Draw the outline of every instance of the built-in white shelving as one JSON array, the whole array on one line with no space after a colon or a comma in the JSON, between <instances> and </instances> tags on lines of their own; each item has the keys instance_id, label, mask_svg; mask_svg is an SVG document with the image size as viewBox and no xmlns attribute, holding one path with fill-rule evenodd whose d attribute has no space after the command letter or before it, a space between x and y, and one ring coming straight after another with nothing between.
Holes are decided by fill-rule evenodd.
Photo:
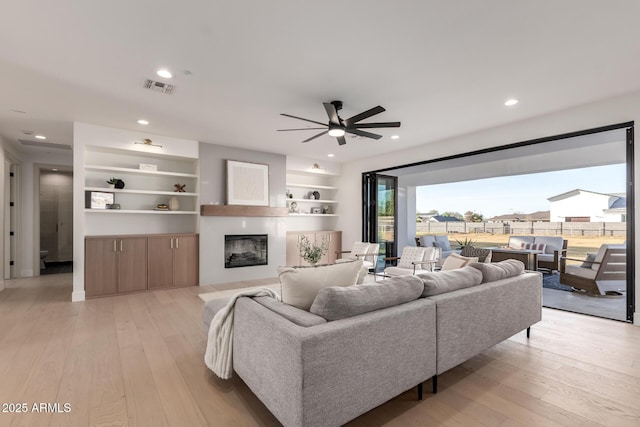
<instances>
[{"instance_id":1,"label":"built-in white shelving","mask_svg":"<svg viewBox=\"0 0 640 427\"><path fill-rule=\"evenodd\" d=\"M85 170L90 171L99 171L120 173L133 174L148 175L167 176L178 177L193 178L197 178L198 175L190 173L186 173L165 171L154 171L138 169L130 168L117 167L107 166L89 165L85 165Z\"/></svg>"},{"instance_id":2,"label":"built-in white shelving","mask_svg":"<svg viewBox=\"0 0 640 427\"><path fill-rule=\"evenodd\" d=\"M298 188L321 189L328 190L337 190L337 187L323 185L309 184L291 183L287 183L287 187Z\"/></svg>"},{"instance_id":3,"label":"built-in white shelving","mask_svg":"<svg viewBox=\"0 0 640 427\"><path fill-rule=\"evenodd\" d=\"M146 190L115 189L99 187L85 187L85 191L89 191L110 192L128 194L137 194L160 195L174 196L191 197L197 197L199 193L189 192L174 192L168 191Z\"/></svg>"},{"instance_id":4,"label":"built-in white shelving","mask_svg":"<svg viewBox=\"0 0 640 427\"><path fill-rule=\"evenodd\" d=\"M297 213L289 213L288 216L291 217L336 217L339 215L335 214L317 214Z\"/></svg>"},{"instance_id":5,"label":"built-in white shelving","mask_svg":"<svg viewBox=\"0 0 640 427\"><path fill-rule=\"evenodd\" d=\"M306 171L287 170L287 190L291 194L292 198L287 198L286 202L290 217L296 217L296 223L301 222L300 218L309 218L313 217L324 218L334 218L338 216L336 212L339 203L335 198L338 188L334 185L332 179L337 175L324 173L318 173ZM323 212L329 211L329 213L310 213L318 208ZM323 229L331 226L329 224L317 225ZM310 198L312 193L316 197L321 196L318 198Z\"/></svg>"},{"instance_id":6,"label":"built-in white shelving","mask_svg":"<svg viewBox=\"0 0 640 427\"><path fill-rule=\"evenodd\" d=\"M334 200L312 199L302 199L294 198L290 198L286 200L290 202L292 201L299 202L318 203L327 203L331 204L332 203L337 203L339 202Z\"/></svg>"},{"instance_id":7,"label":"built-in white shelving","mask_svg":"<svg viewBox=\"0 0 640 427\"><path fill-rule=\"evenodd\" d=\"M195 215L199 212L189 211L183 211L175 210L177 211L165 210L147 210L137 209L133 210L111 209L85 209L86 214L87 213L120 214L158 214L165 215L169 214L174 215Z\"/></svg>"}]
</instances>

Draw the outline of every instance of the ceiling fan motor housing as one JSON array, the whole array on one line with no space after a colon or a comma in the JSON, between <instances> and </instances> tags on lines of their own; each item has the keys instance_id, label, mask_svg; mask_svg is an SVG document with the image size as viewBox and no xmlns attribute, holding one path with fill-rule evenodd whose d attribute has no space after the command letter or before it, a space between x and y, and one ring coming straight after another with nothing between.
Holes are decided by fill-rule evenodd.
<instances>
[{"instance_id":1,"label":"ceiling fan motor housing","mask_svg":"<svg viewBox=\"0 0 640 427\"><path fill-rule=\"evenodd\" d=\"M341 110L343 105L342 101L331 101L331 104L334 105L335 109L337 110Z\"/></svg>"}]
</instances>

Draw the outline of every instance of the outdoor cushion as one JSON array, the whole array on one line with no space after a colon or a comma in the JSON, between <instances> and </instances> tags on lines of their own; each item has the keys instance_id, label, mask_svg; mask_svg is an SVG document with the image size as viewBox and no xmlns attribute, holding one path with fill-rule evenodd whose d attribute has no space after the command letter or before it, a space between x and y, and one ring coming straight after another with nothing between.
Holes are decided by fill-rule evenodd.
<instances>
[{"instance_id":1,"label":"outdoor cushion","mask_svg":"<svg viewBox=\"0 0 640 427\"><path fill-rule=\"evenodd\" d=\"M471 267L465 267L455 270L435 272L426 272L415 275L422 281L424 288L422 294L423 297L427 297L466 288L481 284L483 277L480 271Z\"/></svg>"},{"instance_id":2,"label":"outdoor cushion","mask_svg":"<svg viewBox=\"0 0 640 427\"><path fill-rule=\"evenodd\" d=\"M490 262L491 250L489 249L477 248L471 245L466 245L461 251L460 255L467 257L477 257L479 262ZM489 257L489 261L486 260L487 257Z\"/></svg>"},{"instance_id":3,"label":"outdoor cushion","mask_svg":"<svg viewBox=\"0 0 640 427\"><path fill-rule=\"evenodd\" d=\"M362 261L358 260L351 262L304 268L282 267L278 269L279 277L282 289L281 295L283 302L308 311L316 296L320 289L331 286L348 286L355 285L362 267Z\"/></svg>"},{"instance_id":4,"label":"outdoor cushion","mask_svg":"<svg viewBox=\"0 0 640 427\"><path fill-rule=\"evenodd\" d=\"M521 249L523 243L533 243L534 241L534 236L510 236L509 238L508 247L512 249Z\"/></svg>"},{"instance_id":5,"label":"outdoor cushion","mask_svg":"<svg viewBox=\"0 0 640 427\"><path fill-rule=\"evenodd\" d=\"M541 243L522 243L521 249L528 250L539 251L543 253L544 253L546 249L546 245Z\"/></svg>"},{"instance_id":6,"label":"outdoor cushion","mask_svg":"<svg viewBox=\"0 0 640 427\"><path fill-rule=\"evenodd\" d=\"M552 254L556 251L561 251L563 244L563 237L545 236L536 236L534 242L539 244L541 243L546 245L545 252L547 254Z\"/></svg>"},{"instance_id":7,"label":"outdoor cushion","mask_svg":"<svg viewBox=\"0 0 640 427\"><path fill-rule=\"evenodd\" d=\"M436 237L435 235L436 242L440 248L444 251L451 251L451 248L448 236L444 235L437 235Z\"/></svg>"},{"instance_id":8,"label":"outdoor cushion","mask_svg":"<svg viewBox=\"0 0 640 427\"><path fill-rule=\"evenodd\" d=\"M422 247L432 247L436 241L436 239L434 235L422 235L424 236L420 236L420 243Z\"/></svg>"},{"instance_id":9,"label":"outdoor cushion","mask_svg":"<svg viewBox=\"0 0 640 427\"><path fill-rule=\"evenodd\" d=\"M506 260L491 264L483 263L472 263L470 266L482 272L482 283L491 282L520 275L524 270L524 263L518 260L512 259L508 259Z\"/></svg>"},{"instance_id":10,"label":"outdoor cushion","mask_svg":"<svg viewBox=\"0 0 640 427\"><path fill-rule=\"evenodd\" d=\"M445 260L442 266L442 271L452 270L462 268L472 263L478 262L478 257L465 257L460 255L456 253L451 253Z\"/></svg>"},{"instance_id":11,"label":"outdoor cushion","mask_svg":"<svg viewBox=\"0 0 640 427\"><path fill-rule=\"evenodd\" d=\"M595 260L596 254L594 253L588 253L585 258L585 259L580 265L581 268L591 268Z\"/></svg>"},{"instance_id":12,"label":"outdoor cushion","mask_svg":"<svg viewBox=\"0 0 640 427\"><path fill-rule=\"evenodd\" d=\"M386 279L378 282L354 286L340 287L329 287L320 289L309 311L330 321L345 318L401 304L418 299L422 293L423 289L422 281L413 276L404 276Z\"/></svg>"},{"instance_id":13,"label":"outdoor cushion","mask_svg":"<svg viewBox=\"0 0 640 427\"><path fill-rule=\"evenodd\" d=\"M589 279L594 279L597 273L597 271L591 268L583 268L579 266L575 265L565 265L565 273L571 275L577 276ZM594 264L597 265L599 264Z\"/></svg>"}]
</instances>

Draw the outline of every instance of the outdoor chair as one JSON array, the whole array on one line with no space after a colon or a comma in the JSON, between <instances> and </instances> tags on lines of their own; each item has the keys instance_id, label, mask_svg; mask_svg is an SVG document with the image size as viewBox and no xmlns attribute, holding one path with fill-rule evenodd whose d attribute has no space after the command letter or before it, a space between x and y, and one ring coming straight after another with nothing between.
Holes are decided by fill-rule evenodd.
<instances>
[{"instance_id":1,"label":"outdoor chair","mask_svg":"<svg viewBox=\"0 0 640 427\"><path fill-rule=\"evenodd\" d=\"M391 261L398 261L397 266L386 267L384 270L384 277L393 276L412 275L426 271L434 271L440 255L440 248L432 247L418 247L408 246L403 249L400 257L386 257L384 262Z\"/></svg>"},{"instance_id":2,"label":"outdoor chair","mask_svg":"<svg viewBox=\"0 0 640 427\"><path fill-rule=\"evenodd\" d=\"M582 260L564 257L560 257L560 283L592 295L615 295L619 294L619 290L626 290L626 246L614 244L603 244L599 249L594 261ZM582 265L573 265L567 264L567 260L582 261Z\"/></svg>"}]
</instances>

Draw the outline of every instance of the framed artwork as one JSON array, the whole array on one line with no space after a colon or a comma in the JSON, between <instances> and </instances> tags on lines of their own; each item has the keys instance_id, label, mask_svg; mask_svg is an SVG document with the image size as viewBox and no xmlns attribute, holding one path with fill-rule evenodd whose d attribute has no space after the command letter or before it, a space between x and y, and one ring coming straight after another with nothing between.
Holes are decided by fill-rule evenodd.
<instances>
[{"instance_id":1,"label":"framed artwork","mask_svg":"<svg viewBox=\"0 0 640 427\"><path fill-rule=\"evenodd\" d=\"M112 205L114 202L114 193L110 192L105 192L85 191L85 207L92 209L107 209L107 205Z\"/></svg>"},{"instance_id":2,"label":"framed artwork","mask_svg":"<svg viewBox=\"0 0 640 427\"><path fill-rule=\"evenodd\" d=\"M269 193L268 170L268 165L227 160L227 205L236 205L269 206Z\"/></svg>"}]
</instances>

